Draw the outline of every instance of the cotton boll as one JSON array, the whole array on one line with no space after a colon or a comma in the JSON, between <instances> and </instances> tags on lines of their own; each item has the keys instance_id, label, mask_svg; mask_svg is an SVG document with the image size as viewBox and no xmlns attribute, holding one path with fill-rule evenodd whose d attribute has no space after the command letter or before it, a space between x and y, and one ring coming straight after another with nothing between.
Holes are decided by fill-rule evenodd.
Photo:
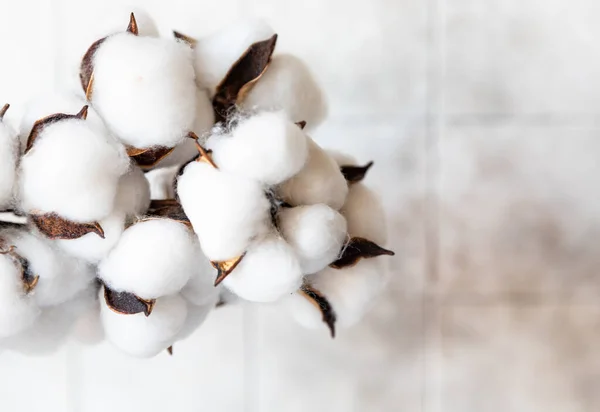
<instances>
[{"instance_id":1,"label":"cotton boll","mask_svg":"<svg viewBox=\"0 0 600 412\"><path fill-rule=\"evenodd\" d=\"M242 108L257 110L284 110L293 122L307 121L307 128L314 128L322 122L327 114L327 105L322 91L306 64L295 56L284 54L274 56L269 67L260 79L250 90L241 103Z\"/></svg>"},{"instance_id":2,"label":"cotton boll","mask_svg":"<svg viewBox=\"0 0 600 412\"><path fill-rule=\"evenodd\" d=\"M92 103L109 127L125 144L139 148L155 146L173 147L182 141L193 126L196 114L196 91L191 49L182 43L172 40L136 36L130 33L120 33L107 38L95 53L94 62Z\"/></svg>"},{"instance_id":3,"label":"cotton boll","mask_svg":"<svg viewBox=\"0 0 600 412\"><path fill-rule=\"evenodd\" d=\"M378 195L362 183L354 183L350 188L346 202L342 208L341 212L346 218L348 225L348 232L351 237L362 237L372 241L382 246L386 244L387 240L387 231L385 219L385 212Z\"/></svg>"},{"instance_id":4,"label":"cotton boll","mask_svg":"<svg viewBox=\"0 0 600 412\"><path fill-rule=\"evenodd\" d=\"M164 296L156 300L152 313L147 317L142 313L131 315L125 315L114 312L107 306L102 291L100 292L101 318L107 339L120 350L133 356L140 357L152 357L165 350L174 343L187 318L187 305L185 300L179 295Z\"/></svg>"},{"instance_id":5,"label":"cotton boll","mask_svg":"<svg viewBox=\"0 0 600 412\"><path fill-rule=\"evenodd\" d=\"M274 235L270 235L253 243L242 260L230 275L226 277L223 283L226 287L243 299L256 302L271 302L295 291L301 286L302 270L293 250L284 240Z\"/></svg>"},{"instance_id":6,"label":"cotton boll","mask_svg":"<svg viewBox=\"0 0 600 412\"><path fill-rule=\"evenodd\" d=\"M41 314L31 326L19 334L0 341L0 346L3 346L10 350L30 356L36 355L38 356L51 354L57 351L67 339L81 313L87 311L94 301L95 287L90 287L79 294L70 300L59 305L45 308Z\"/></svg>"},{"instance_id":7,"label":"cotton boll","mask_svg":"<svg viewBox=\"0 0 600 412\"><path fill-rule=\"evenodd\" d=\"M151 199L150 192L150 185L143 172L137 165L131 164L130 169L126 174L122 176L120 180L115 202L115 209L130 216L137 216L145 214L149 208Z\"/></svg>"},{"instance_id":8,"label":"cotton boll","mask_svg":"<svg viewBox=\"0 0 600 412\"><path fill-rule=\"evenodd\" d=\"M196 116L192 130L197 136L201 137L209 132L214 124L214 112L212 102L209 97L206 90L198 88L196 97L197 103L197 109ZM163 168L175 165L181 165L193 159L198 153L195 140L187 138L177 145L173 151L169 155L159 162L158 167Z\"/></svg>"},{"instance_id":9,"label":"cotton boll","mask_svg":"<svg viewBox=\"0 0 600 412\"><path fill-rule=\"evenodd\" d=\"M308 159L302 170L292 178L282 184L279 189L279 193L283 200L292 205L309 205L322 203L326 204L334 209L339 210L343 205L348 193L348 185L337 164L330 156L311 139L308 139L308 144L309 150Z\"/></svg>"},{"instance_id":10,"label":"cotton boll","mask_svg":"<svg viewBox=\"0 0 600 412\"><path fill-rule=\"evenodd\" d=\"M43 118L53 114L60 113L71 114L78 113L84 105L89 104L81 97L74 94L59 92L48 92L39 95L29 101L26 106L24 114L20 121L19 132L22 148L26 147L27 140L35 122ZM86 123L91 124L96 128L102 129L104 126L103 122L96 111L92 107L88 107Z\"/></svg>"},{"instance_id":11,"label":"cotton boll","mask_svg":"<svg viewBox=\"0 0 600 412\"><path fill-rule=\"evenodd\" d=\"M244 253L253 238L268 231L270 227L270 204L265 195L262 186L257 182L221 171L204 162L192 162L185 169L183 174L179 177L177 188L182 205L198 236L204 253L211 261L225 261L239 256Z\"/></svg>"},{"instance_id":12,"label":"cotton boll","mask_svg":"<svg viewBox=\"0 0 600 412\"><path fill-rule=\"evenodd\" d=\"M177 341L186 339L192 335L202 324L205 320L210 312L215 306L214 304L206 304L202 306L197 306L188 302L187 305L187 316L184 324L179 332L177 337Z\"/></svg>"},{"instance_id":13,"label":"cotton boll","mask_svg":"<svg viewBox=\"0 0 600 412\"><path fill-rule=\"evenodd\" d=\"M363 259L353 266L342 269L328 268L309 278L312 285L327 298L336 314L338 326L349 327L359 322L375 302L377 297L383 289L387 281L387 276L379 259ZM304 325L309 326L319 323L315 318L321 319L320 314L316 316L315 311L307 308L296 311L295 316ZM307 299L305 305L314 306ZM300 305L299 301L295 302Z\"/></svg>"},{"instance_id":14,"label":"cotton boll","mask_svg":"<svg viewBox=\"0 0 600 412\"><path fill-rule=\"evenodd\" d=\"M60 121L46 126L40 134L32 148L22 159L20 167L20 195L23 210L27 212L36 211L46 213L55 212L64 218L78 222L89 222L99 220L109 215L113 209L120 176L128 171L129 161L123 148L115 144L107 135L84 120L73 119Z\"/></svg>"},{"instance_id":15,"label":"cotton boll","mask_svg":"<svg viewBox=\"0 0 600 412\"><path fill-rule=\"evenodd\" d=\"M211 95L215 93L216 88L224 78L233 65L245 52L252 44L269 39L275 32L263 20L249 20L247 21L237 22L207 37L200 39L194 47L195 57L195 66L198 84L208 88Z\"/></svg>"},{"instance_id":16,"label":"cotton boll","mask_svg":"<svg viewBox=\"0 0 600 412\"><path fill-rule=\"evenodd\" d=\"M12 257L8 255L0 255L0 338L5 338L16 334L24 330L34 323L35 319L39 316L40 310L30 296L25 295L21 278L21 272L15 263ZM4 346L1 339L0 346Z\"/></svg>"},{"instance_id":17,"label":"cotton boll","mask_svg":"<svg viewBox=\"0 0 600 412\"><path fill-rule=\"evenodd\" d=\"M69 255L83 260L89 263L97 264L104 259L116 244L121 236L125 228L126 216L124 212L115 211L105 218L100 220L99 223L104 232L104 238L99 237L96 233L89 233L79 238L75 239L55 240L54 243L62 250Z\"/></svg>"},{"instance_id":18,"label":"cotton boll","mask_svg":"<svg viewBox=\"0 0 600 412\"><path fill-rule=\"evenodd\" d=\"M283 236L293 249L298 257L303 274L313 274L324 268L337 258L347 237L347 230L346 219L338 212L326 205L318 204L319 205L302 206L291 208L282 208L279 213L279 227Z\"/></svg>"},{"instance_id":19,"label":"cotton boll","mask_svg":"<svg viewBox=\"0 0 600 412\"><path fill-rule=\"evenodd\" d=\"M195 256L196 261L192 275L187 283L181 291L182 296L189 302L197 306L211 305L214 307L218 301L221 287L215 287L214 283L216 275L216 271L202 252L198 246Z\"/></svg>"},{"instance_id":20,"label":"cotton boll","mask_svg":"<svg viewBox=\"0 0 600 412\"><path fill-rule=\"evenodd\" d=\"M213 149L212 158L221 170L245 176L259 181L267 185L274 185L288 179L297 173L302 168L306 161L308 153L307 138L299 127L288 120L285 112L265 112L241 121L229 136L214 136L207 142L208 148Z\"/></svg>"},{"instance_id":21,"label":"cotton boll","mask_svg":"<svg viewBox=\"0 0 600 412\"><path fill-rule=\"evenodd\" d=\"M116 246L100 264L98 268L98 275L110 289L121 291L127 291L145 299L152 299L180 291L190 278L191 274L195 272L197 260L194 255L199 252L192 233L184 224L168 219L154 219L136 223L124 232Z\"/></svg>"},{"instance_id":22,"label":"cotton boll","mask_svg":"<svg viewBox=\"0 0 600 412\"><path fill-rule=\"evenodd\" d=\"M95 269L86 263L68 256L55 249L45 240L26 232L14 231L6 235L8 242L15 247L15 251L20 256L28 261L31 273L35 276L39 276L39 282L29 294L38 306L43 307L57 305L71 299L91 284L95 277Z\"/></svg>"},{"instance_id":23,"label":"cotton boll","mask_svg":"<svg viewBox=\"0 0 600 412\"><path fill-rule=\"evenodd\" d=\"M14 204L13 191L15 181L19 150L19 141L16 134L9 125L0 120L0 210L4 210L9 208Z\"/></svg>"}]
</instances>

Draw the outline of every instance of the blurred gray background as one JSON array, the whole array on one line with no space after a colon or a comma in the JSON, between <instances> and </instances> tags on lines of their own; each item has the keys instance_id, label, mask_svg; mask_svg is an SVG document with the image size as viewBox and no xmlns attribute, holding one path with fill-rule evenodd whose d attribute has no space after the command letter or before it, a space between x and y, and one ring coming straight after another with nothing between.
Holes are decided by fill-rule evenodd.
<instances>
[{"instance_id":1,"label":"blurred gray background","mask_svg":"<svg viewBox=\"0 0 600 412\"><path fill-rule=\"evenodd\" d=\"M290 51L305 59L329 95L330 118L314 135L322 145L347 151L362 161L374 160L376 166L365 181L381 193L387 210L394 259L389 259L392 283L362 324L340 332L334 341L324 331L307 331L296 325L275 307L248 305L217 309L191 339L176 345L173 358L165 353L151 360L130 359L106 344L87 347L73 341L52 357L32 358L0 352L0 411L210 411L411 412L600 411L600 244L600 93L597 76L600 70L600 2L591 0L304 0L137 1L166 28L207 33L238 18L261 16L273 25L280 36L279 51ZM104 16L120 13L126 23L128 10L120 1L42 0L3 1L0 16L1 60L0 97L14 106L12 117L33 93L50 86L72 87L69 68L78 46Z\"/></svg>"}]
</instances>

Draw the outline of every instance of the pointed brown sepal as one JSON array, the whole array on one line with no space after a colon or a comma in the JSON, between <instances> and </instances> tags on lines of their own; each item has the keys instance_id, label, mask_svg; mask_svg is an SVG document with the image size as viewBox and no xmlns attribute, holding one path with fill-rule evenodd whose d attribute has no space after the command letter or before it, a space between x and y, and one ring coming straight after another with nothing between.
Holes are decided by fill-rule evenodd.
<instances>
[{"instance_id":1,"label":"pointed brown sepal","mask_svg":"<svg viewBox=\"0 0 600 412\"><path fill-rule=\"evenodd\" d=\"M118 292L110 290L105 284L104 289L104 296L107 306L112 310L117 313L126 315L131 314L143 313L147 317L151 314L156 301L155 299L147 300L141 298L129 292Z\"/></svg>"},{"instance_id":2,"label":"pointed brown sepal","mask_svg":"<svg viewBox=\"0 0 600 412\"><path fill-rule=\"evenodd\" d=\"M217 276L215 280L214 286L218 286L227 276L233 272L233 271L238 265L242 260L244 258L245 254L238 257L224 261L219 262L211 261L212 266L217 270Z\"/></svg>"},{"instance_id":3,"label":"pointed brown sepal","mask_svg":"<svg viewBox=\"0 0 600 412\"><path fill-rule=\"evenodd\" d=\"M188 137L195 141L196 147L199 153L199 156L195 158L195 161L200 162L204 162L212 166L213 168L218 169L217 165L214 162L211 155L212 151L206 149L200 144L198 136L194 132L189 132Z\"/></svg>"},{"instance_id":4,"label":"pointed brown sepal","mask_svg":"<svg viewBox=\"0 0 600 412\"><path fill-rule=\"evenodd\" d=\"M197 40L180 32L174 30L173 33L174 37L179 40L182 41L187 44L191 47L193 48L197 44Z\"/></svg>"},{"instance_id":5,"label":"pointed brown sepal","mask_svg":"<svg viewBox=\"0 0 600 412\"><path fill-rule=\"evenodd\" d=\"M373 161L371 161L364 166L341 166L340 168L341 172L345 178L348 183L356 183L362 181L368 171L373 165Z\"/></svg>"},{"instance_id":6,"label":"pointed brown sepal","mask_svg":"<svg viewBox=\"0 0 600 412\"><path fill-rule=\"evenodd\" d=\"M94 42L88 49L84 55L81 62L79 76L82 89L86 94L86 100L91 101L92 94L93 74L94 67L93 60L95 54L98 49L106 39L106 36Z\"/></svg>"},{"instance_id":7,"label":"pointed brown sepal","mask_svg":"<svg viewBox=\"0 0 600 412\"><path fill-rule=\"evenodd\" d=\"M0 120L4 120L3 119L6 113L10 107L10 104L6 103L0 110Z\"/></svg>"},{"instance_id":8,"label":"pointed brown sepal","mask_svg":"<svg viewBox=\"0 0 600 412\"><path fill-rule=\"evenodd\" d=\"M147 215L143 220L147 220L157 218L164 218L176 221L185 225L190 228L192 228L191 222L185 213L181 204L174 199L166 199L164 200L152 200Z\"/></svg>"},{"instance_id":9,"label":"pointed brown sepal","mask_svg":"<svg viewBox=\"0 0 600 412\"><path fill-rule=\"evenodd\" d=\"M135 17L134 13L132 12L130 15L130 20L126 31L133 34L137 36L139 33L138 26Z\"/></svg>"},{"instance_id":10,"label":"pointed brown sepal","mask_svg":"<svg viewBox=\"0 0 600 412\"><path fill-rule=\"evenodd\" d=\"M215 113L215 122L224 121L230 111L235 105L248 92L250 87L261 77L268 67L277 42L277 34L274 34L272 37L266 40L252 44L229 70L225 77L217 87L215 95L213 99L213 106Z\"/></svg>"},{"instance_id":11,"label":"pointed brown sepal","mask_svg":"<svg viewBox=\"0 0 600 412\"><path fill-rule=\"evenodd\" d=\"M300 129L304 130L307 124L307 122L305 121L299 121L301 122L297 122L296 124Z\"/></svg>"},{"instance_id":12,"label":"pointed brown sepal","mask_svg":"<svg viewBox=\"0 0 600 412\"><path fill-rule=\"evenodd\" d=\"M332 339L335 337L335 330L336 314L328 300L322 293L305 282L300 288L299 293L301 294L313 304L321 313L323 322L326 324L330 331Z\"/></svg>"},{"instance_id":13,"label":"pointed brown sepal","mask_svg":"<svg viewBox=\"0 0 600 412\"><path fill-rule=\"evenodd\" d=\"M361 259L366 258L372 258L384 255L393 256L396 254L392 251L384 248L369 240L358 237L353 237L343 247L341 255L337 260L329 265L331 267L337 269L353 266Z\"/></svg>"},{"instance_id":14,"label":"pointed brown sepal","mask_svg":"<svg viewBox=\"0 0 600 412\"><path fill-rule=\"evenodd\" d=\"M61 239L77 239L89 233L94 233L104 239L104 231L98 222L88 223L78 223L64 219L54 213L49 213L47 214L33 214L29 215L32 222L43 235L52 240Z\"/></svg>"},{"instance_id":15,"label":"pointed brown sepal","mask_svg":"<svg viewBox=\"0 0 600 412\"><path fill-rule=\"evenodd\" d=\"M6 247L6 243L4 239L0 238L0 255L8 255L12 258L15 265L21 272L21 279L23 287L25 294L28 294L35 289L39 281L39 276L33 273L28 260L23 257L16 252L15 246Z\"/></svg>"},{"instance_id":16,"label":"pointed brown sepal","mask_svg":"<svg viewBox=\"0 0 600 412\"><path fill-rule=\"evenodd\" d=\"M173 354L173 345L171 345L171 346L167 348L167 351L170 356L174 355Z\"/></svg>"},{"instance_id":17,"label":"pointed brown sepal","mask_svg":"<svg viewBox=\"0 0 600 412\"><path fill-rule=\"evenodd\" d=\"M147 170L153 167L172 152L175 148L169 148L160 146L150 147L152 148L140 149L132 147L127 147L127 153L143 170Z\"/></svg>"},{"instance_id":18,"label":"pointed brown sepal","mask_svg":"<svg viewBox=\"0 0 600 412\"><path fill-rule=\"evenodd\" d=\"M45 128L52 124L59 122L63 120L72 119L85 119L87 116L88 106L84 105L82 109L76 114L70 115L72 114L57 113L40 119L35 122L29 135L27 141L24 153L27 153L33 146L36 140Z\"/></svg>"}]
</instances>

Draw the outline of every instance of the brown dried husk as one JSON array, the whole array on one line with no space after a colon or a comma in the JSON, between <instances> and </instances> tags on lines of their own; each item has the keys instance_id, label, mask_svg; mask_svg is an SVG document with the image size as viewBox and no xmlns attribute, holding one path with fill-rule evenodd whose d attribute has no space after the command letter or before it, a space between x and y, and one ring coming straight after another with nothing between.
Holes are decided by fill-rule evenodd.
<instances>
[{"instance_id":1,"label":"brown dried husk","mask_svg":"<svg viewBox=\"0 0 600 412\"><path fill-rule=\"evenodd\" d=\"M358 263L361 259L368 258L372 258L384 255L393 256L396 254L392 251L386 249L367 239L359 237L352 237L343 247L341 255L338 259L329 265L331 267L335 269L340 269L353 266Z\"/></svg>"},{"instance_id":2,"label":"brown dried husk","mask_svg":"<svg viewBox=\"0 0 600 412\"><path fill-rule=\"evenodd\" d=\"M90 233L94 233L104 239L104 231L98 222L86 223L78 223L65 219L54 213L40 214L34 213L29 215L30 220L41 233L46 237L53 240L60 239L70 240L79 238Z\"/></svg>"},{"instance_id":3,"label":"brown dried husk","mask_svg":"<svg viewBox=\"0 0 600 412\"><path fill-rule=\"evenodd\" d=\"M336 314L332 306L326 297L322 293L305 281L299 291L300 294L311 302L321 313L323 322L326 324L330 331L332 339L335 337L335 325L337 318Z\"/></svg>"},{"instance_id":4,"label":"brown dried husk","mask_svg":"<svg viewBox=\"0 0 600 412\"><path fill-rule=\"evenodd\" d=\"M347 182L351 184L356 183L362 181L365 177L370 168L373 166L374 162L372 161L363 166L356 166L344 165L340 167L341 172L345 178Z\"/></svg>"},{"instance_id":5,"label":"brown dried husk","mask_svg":"<svg viewBox=\"0 0 600 412\"><path fill-rule=\"evenodd\" d=\"M143 299L130 292L117 292L112 290L105 285L104 288L104 296L107 306L113 311L120 314L128 315L142 313L147 317L152 313L156 300L154 299L149 300Z\"/></svg>"}]
</instances>

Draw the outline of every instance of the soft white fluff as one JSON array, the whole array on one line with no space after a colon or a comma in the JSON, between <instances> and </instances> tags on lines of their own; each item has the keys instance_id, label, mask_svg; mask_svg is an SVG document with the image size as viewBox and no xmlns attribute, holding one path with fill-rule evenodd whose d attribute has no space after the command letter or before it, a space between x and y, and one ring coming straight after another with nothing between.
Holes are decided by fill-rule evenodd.
<instances>
[{"instance_id":1,"label":"soft white fluff","mask_svg":"<svg viewBox=\"0 0 600 412\"><path fill-rule=\"evenodd\" d=\"M82 120L73 119L61 121L47 126L39 136L32 148L22 159L20 167L20 195L23 209L28 212L55 212L67 219L82 222L99 220L109 215L112 211L120 177L128 170L129 161L123 148L117 145L101 130Z\"/></svg>"},{"instance_id":2,"label":"soft white fluff","mask_svg":"<svg viewBox=\"0 0 600 412\"><path fill-rule=\"evenodd\" d=\"M91 284L95 277L95 271L93 267L79 260L66 255L56 249L47 241L27 232L17 231L12 231L7 236L9 244L15 246L15 252L28 261L31 274L40 278L36 286L30 293L31 297L39 307L53 306L68 301Z\"/></svg>"},{"instance_id":3,"label":"soft white fluff","mask_svg":"<svg viewBox=\"0 0 600 412\"><path fill-rule=\"evenodd\" d=\"M214 123L214 110L210 99L206 90L198 88L196 96L197 102L197 109L196 116L192 130L197 136L201 138L209 133ZM180 142L169 155L159 162L157 167L162 168L169 167L175 165L182 165L196 156L198 152L194 139L187 138Z\"/></svg>"},{"instance_id":4,"label":"soft white fluff","mask_svg":"<svg viewBox=\"0 0 600 412\"><path fill-rule=\"evenodd\" d=\"M149 207L151 199L150 194L150 185L143 172L138 166L132 163L128 172L120 178L119 184L115 202L115 210L124 213L129 216L137 216L145 214Z\"/></svg>"},{"instance_id":5,"label":"soft white fluff","mask_svg":"<svg viewBox=\"0 0 600 412\"><path fill-rule=\"evenodd\" d=\"M139 222L130 227L123 233L116 246L100 264L98 268L98 276L113 290L131 292L142 298L151 299L175 293L181 290L195 271L197 260L195 255L198 251L193 234L185 225L169 219L155 219Z\"/></svg>"},{"instance_id":6,"label":"soft white fluff","mask_svg":"<svg viewBox=\"0 0 600 412\"><path fill-rule=\"evenodd\" d=\"M90 287L78 294L70 300L59 305L46 308L43 311L33 324L22 332L6 339L0 340L0 346L3 346L10 350L30 356L39 355L43 356L56 352L70 335L70 333L81 313L87 311L93 304L96 291L96 287Z\"/></svg>"},{"instance_id":7,"label":"soft white fluff","mask_svg":"<svg viewBox=\"0 0 600 412\"><path fill-rule=\"evenodd\" d=\"M346 201L341 211L346 218L348 225L348 232L351 237L364 237L382 246L387 242L387 233L385 217L385 212L378 195L362 183L356 183L351 185Z\"/></svg>"},{"instance_id":8,"label":"soft white fluff","mask_svg":"<svg viewBox=\"0 0 600 412\"><path fill-rule=\"evenodd\" d=\"M355 166L358 164L355 158L345 153L336 150L332 150L328 149L327 151L326 149L327 154L335 160L339 167L340 166Z\"/></svg>"},{"instance_id":9,"label":"soft white fluff","mask_svg":"<svg viewBox=\"0 0 600 412\"><path fill-rule=\"evenodd\" d=\"M293 122L306 121L308 129L313 129L323 121L327 114L327 105L323 93L306 64L298 58L292 55L283 54L274 56L268 69L241 102L241 106L247 109L260 110L284 110Z\"/></svg>"},{"instance_id":10,"label":"soft white fluff","mask_svg":"<svg viewBox=\"0 0 600 412\"><path fill-rule=\"evenodd\" d=\"M309 277L311 284L327 298L335 311L337 318L336 324L342 327L349 327L359 322L376 301L387 281L387 276L380 259L363 259L354 266L342 269L327 268L315 275ZM307 327L316 327L322 323L321 314L309 300L294 298L286 302L298 322Z\"/></svg>"},{"instance_id":11,"label":"soft white fluff","mask_svg":"<svg viewBox=\"0 0 600 412\"><path fill-rule=\"evenodd\" d=\"M198 83L209 89L211 95L214 94L216 88L226 75L232 66L245 52L254 43L268 39L273 36L274 30L261 20L249 20L237 22L216 32L211 35L199 40L194 48L195 52L195 66Z\"/></svg>"},{"instance_id":12,"label":"soft white fluff","mask_svg":"<svg viewBox=\"0 0 600 412\"><path fill-rule=\"evenodd\" d=\"M54 243L62 250L71 256L84 260L89 263L96 264L106 257L110 251L116 244L124 230L126 219L125 213L119 211L115 211L105 218L100 220L99 223L104 232L104 238L99 237L96 233L89 233L77 239L61 240L55 240Z\"/></svg>"},{"instance_id":13,"label":"soft white fluff","mask_svg":"<svg viewBox=\"0 0 600 412\"><path fill-rule=\"evenodd\" d=\"M308 139L309 147L308 159L305 165L301 171L289 180L283 183L279 189L279 193L285 201L293 205L307 205L323 203L328 205L338 211L343 205L348 192L348 185L337 164L328 154L311 139Z\"/></svg>"},{"instance_id":14,"label":"soft white fluff","mask_svg":"<svg viewBox=\"0 0 600 412\"><path fill-rule=\"evenodd\" d=\"M205 254L212 261L223 261L242 255L254 237L269 230L270 224L270 204L266 197L260 184L254 181L215 169L211 166L202 162L192 162L185 169L183 174L178 179L178 193L185 211L193 226Z\"/></svg>"},{"instance_id":15,"label":"soft white fluff","mask_svg":"<svg viewBox=\"0 0 600 412\"><path fill-rule=\"evenodd\" d=\"M193 334L203 323L212 309L214 308L216 303L211 305L207 304L200 306L195 305L188 302L187 305L187 316L184 324L179 332L177 337L177 341L183 340L187 338Z\"/></svg>"},{"instance_id":16,"label":"soft white fluff","mask_svg":"<svg viewBox=\"0 0 600 412\"><path fill-rule=\"evenodd\" d=\"M0 120L0 210L4 210L10 208L14 202L13 197L13 190L16 177L16 173L19 150L19 141L16 134L9 125Z\"/></svg>"},{"instance_id":17,"label":"soft white fluff","mask_svg":"<svg viewBox=\"0 0 600 412\"><path fill-rule=\"evenodd\" d=\"M216 135L210 138L207 143L208 147L213 150L213 159L221 170L245 176L259 181L267 185L274 185L288 179L300 171L306 161L308 154L307 138L301 129L289 120L284 112L263 112L241 121L230 135Z\"/></svg>"},{"instance_id":18,"label":"soft white fluff","mask_svg":"<svg viewBox=\"0 0 600 412\"><path fill-rule=\"evenodd\" d=\"M142 148L158 145L172 147L181 142L193 126L196 113L196 92L191 50L188 46L173 40L136 36L129 33L121 33L108 37L97 51L94 58L94 80L92 102L108 126L124 143L135 147Z\"/></svg>"},{"instance_id":19,"label":"soft white fluff","mask_svg":"<svg viewBox=\"0 0 600 412\"><path fill-rule=\"evenodd\" d=\"M164 199L171 199L175 198L175 189L174 185L181 166L172 166L172 167L156 169L150 171L144 174L150 185L151 199L159 200Z\"/></svg>"},{"instance_id":20,"label":"soft white fluff","mask_svg":"<svg viewBox=\"0 0 600 412\"><path fill-rule=\"evenodd\" d=\"M233 271L223 282L226 287L243 299L256 302L270 302L275 301L297 290L301 284L302 278L302 270L293 250L283 239L274 235L271 235L256 241L250 246L244 258Z\"/></svg>"},{"instance_id":21,"label":"soft white fluff","mask_svg":"<svg viewBox=\"0 0 600 412\"><path fill-rule=\"evenodd\" d=\"M219 293L222 288L220 286L216 287L214 285L216 275L216 271L202 252L198 246L195 256L196 261L192 275L187 283L181 291L182 296L189 302L196 306L212 305L214 307L219 298Z\"/></svg>"},{"instance_id":22,"label":"soft white fluff","mask_svg":"<svg viewBox=\"0 0 600 412\"><path fill-rule=\"evenodd\" d=\"M106 304L103 294L103 290L100 291L101 318L107 340L124 352L137 357L152 357L165 350L174 343L187 318L187 305L185 300L179 295L164 296L156 300L152 313L147 317L142 313L131 315L125 315L114 312Z\"/></svg>"},{"instance_id":23,"label":"soft white fluff","mask_svg":"<svg viewBox=\"0 0 600 412\"><path fill-rule=\"evenodd\" d=\"M82 98L75 94L53 91L40 94L28 101L25 107L25 111L21 119L19 127L19 133L21 141L21 147L24 149L30 133L35 122L43 118L56 113L75 114L79 112L84 105L90 105ZM88 107L87 122L97 128L105 128L103 121L98 114L92 107Z\"/></svg>"},{"instance_id":24,"label":"soft white fluff","mask_svg":"<svg viewBox=\"0 0 600 412\"><path fill-rule=\"evenodd\" d=\"M20 270L15 264L14 260L9 255L0 255L0 338L3 338L14 335L28 328L35 320L40 313L39 309L31 297L24 294Z\"/></svg>"},{"instance_id":25,"label":"soft white fluff","mask_svg":"<svg viewBox=\"0 0 600 412\"><path fill-rule=\"evenodd\" d=\"M279 213L279 227L283 236L293 249L298 257L302 270L304 274L313 274L324 268L336 259L340 252L347 235L346 219L337 211L324 204L302 206L291 208L282 208Z\"/></svg>"}]
</instances>

